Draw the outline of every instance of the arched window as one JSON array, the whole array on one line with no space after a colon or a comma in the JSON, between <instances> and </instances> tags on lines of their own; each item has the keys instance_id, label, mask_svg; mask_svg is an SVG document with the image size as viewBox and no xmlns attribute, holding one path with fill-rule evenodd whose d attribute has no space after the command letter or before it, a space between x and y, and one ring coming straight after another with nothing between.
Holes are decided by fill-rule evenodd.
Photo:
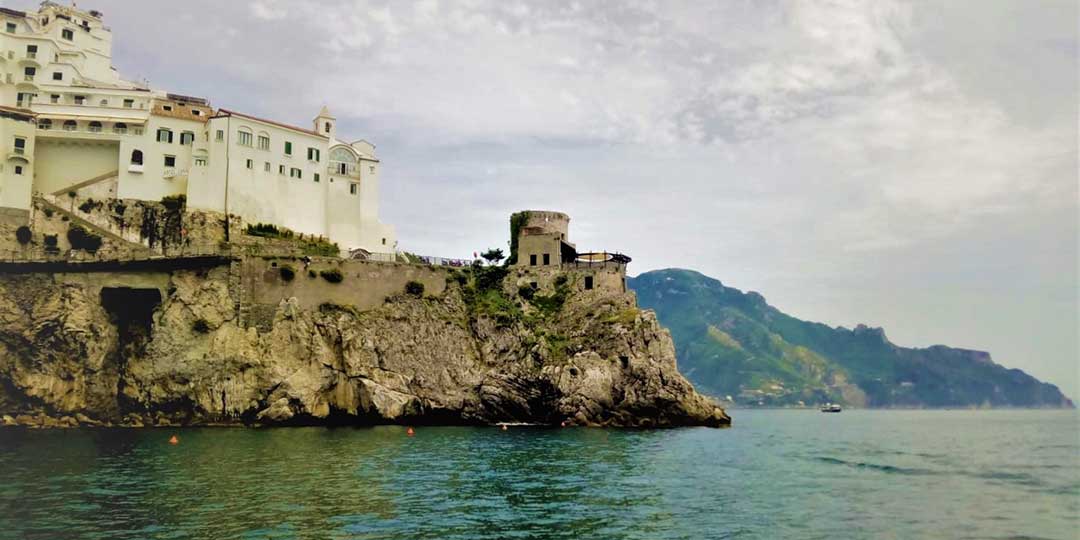
<instances>
[{"instance_id":1,"label":"arched window","mask_svg":"<svg viewBox=\"0 0 1080 540\"><path fill-rule=\"evenodd\" d=\"M48 130L52 128L52 123L51 119L44 118L38 121L38 128L44 130Z\"/></svg>"},{"instance_id":2,"label":"arched window","mask_svg":"<svg viewBox=\"0 0 1080 540\"><path fill-rule=\"evenodd\" d=\"M91 121L88 128L90 132L94 132L97 133L102 131L102 126L101 122L95 121Z\"/></svg>"},{"instance_id":3,"label":"arched window","mask_svg":"<svg viewBox=\"0 0 1080 540\"><path fill-rule=\"evenodd\" d=\"M131 156L131 165L143 165L143 154L141 150L133 149Z\"/></svg>"},{"instance_id":4,"label":"arched window","mask_svg":"<svg viewBox=\"0 0 1080 540\"><path fill-rule=\"evenodd\" d=\"M325 126L324 129L326 133L330 133L331 132L332 124L329 122L325 122Z\"/></svg>"},{"instance_id":5,"label":"arched window","mask_svg":"<svg viewBox=\"0 0 1080 540\"><path fill-rule=\"evenodd\" d=\"M73 120L66 120L63 125L63 129L66 131L76 131L77 127L77 122Z\"/></svg>"},{"instance_id":6,"label":"arched window","mask_svg":"<svg viewBox=\"0 0 1080 540\"><path fill-rule=\"evenodd\" d=\"M114 124L113 129L114 133L121 134L125 134L127 131L127 124L122 122L118 122Z\"/></svg>"}]
</instances>

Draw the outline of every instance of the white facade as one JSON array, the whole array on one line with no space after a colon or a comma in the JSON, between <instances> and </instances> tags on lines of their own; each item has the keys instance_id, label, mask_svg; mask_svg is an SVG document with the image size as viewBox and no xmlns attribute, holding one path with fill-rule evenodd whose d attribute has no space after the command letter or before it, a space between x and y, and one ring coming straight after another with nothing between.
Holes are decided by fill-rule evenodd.
<instances>
[{"instance_id":1,"label":"white facade","mask_svg":"<svg viewBox=\"0 0 1080 540\"><path fill-rule=\"evenodd\" d=\"M337 139L336 121L325 107L313 121L313 129L295 127L233 111L212 109L206 100L167 93L121 79L111 65L112 33L102 25L102 15L44 1L36 14L0 8L0 106L8 110L0 120L0 208L30 209L32 194L57 196L73 191L89 196L159 200L165 196L186 195L189 209L218 211L238 215L247 223L272 223L304 234L325 237L347 249L361 248L373 252L393 252L397 243L393 228L378 221L379 162L371 144L364 141L349 143Z\"/></svg>"}]
</instances>

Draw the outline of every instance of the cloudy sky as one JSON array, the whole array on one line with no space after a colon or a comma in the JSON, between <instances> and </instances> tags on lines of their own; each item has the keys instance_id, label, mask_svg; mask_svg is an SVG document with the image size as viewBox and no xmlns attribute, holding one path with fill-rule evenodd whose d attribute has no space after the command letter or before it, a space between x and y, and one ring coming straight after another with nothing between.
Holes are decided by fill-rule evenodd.
<instances>
[{"instance_id":1,"label":"cloudy sky","mask_svg":"<svg viewBox=\"0 0 1080 540\"><path fill-rule=\"evenodd\" d=\"M561 210L572 214L571 235L581 248L625 251L633 256L632 273L673 266L696 269L740 289L760 291L775 306L802 318L834 324L883 326L894 343L910 346L940 344L988 350L1000 364L1024 369L1078 398L1080 355L1078 311L1078 51L1076 3L1068 0L908 2L656 1L637 2L391 1L160 1L80 0L80 7L102 10L115 35L115 65L123 74L175 92L209 97L215 105L306 125L324 103L339 117L339 134L374 141L383 162L382 214L398 228L401 249L425 254L462 257L487 246L506 246L508 213L524 208ZM37 3L21 0L4 4L26 9Z\"/></svg>"}]
</instances>

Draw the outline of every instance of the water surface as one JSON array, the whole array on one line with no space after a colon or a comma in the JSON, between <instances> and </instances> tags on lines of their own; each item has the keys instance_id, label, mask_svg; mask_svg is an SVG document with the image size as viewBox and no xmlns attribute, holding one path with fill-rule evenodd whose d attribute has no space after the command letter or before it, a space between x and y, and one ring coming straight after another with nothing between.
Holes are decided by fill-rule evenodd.
<instances>
[{"instance_id":1,"label":"water surface","mask_svg":"<svg viewBox=\"0 0 1080 540\"><path fill-rule=\"evenodd\" d=\"M585 429L420 428L410 438L401 427L345 428L24 431L0 429L0 539L166 539L195 538L279 539L520 538L534 539L757 538L1077 538L1080 525L1080 418L1076 411L849 411L839 414L790 411L734 411L735 428L640 431ZM181 443L167 444L174 433Z\"/></svg>"}]
</instances>

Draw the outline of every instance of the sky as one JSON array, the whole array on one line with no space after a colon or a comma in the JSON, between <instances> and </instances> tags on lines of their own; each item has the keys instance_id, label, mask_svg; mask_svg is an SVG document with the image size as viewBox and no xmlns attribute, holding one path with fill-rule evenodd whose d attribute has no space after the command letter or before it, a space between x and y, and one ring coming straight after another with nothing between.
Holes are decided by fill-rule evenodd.
<instances>
[{"instance_id":1,"label":"sky","mask_svg":"<svg viewBox=\"0 0 1080 540\"><path fill-rule=\"evenodd\" d=\"M632 255L631 274L669 267L692 268L739 289L758 291L781 310L798 317L843 326L881 326L894 343L906 346L946 345L990 351L996 361L1056 384L1073 399L1080 397L1078 125L1078 9L1075 1L1000 0L787 2L770 0L577 2L492 0L439 1L208 0L166 1L79 0L79 8L101 10L114 33L114 64L121 74L176 93L209 97L213 105L307 126L323 104L338 117L338 137L374 142L382 164L381 218L397 227L400 249L422 254L464 258L484 248L507 246L509 213L523 209L552 209L571 214L570 236L580 249L618 251ZM8 8L31 9L37 2L4 0Z\"/></svg>"}]
</instances>

